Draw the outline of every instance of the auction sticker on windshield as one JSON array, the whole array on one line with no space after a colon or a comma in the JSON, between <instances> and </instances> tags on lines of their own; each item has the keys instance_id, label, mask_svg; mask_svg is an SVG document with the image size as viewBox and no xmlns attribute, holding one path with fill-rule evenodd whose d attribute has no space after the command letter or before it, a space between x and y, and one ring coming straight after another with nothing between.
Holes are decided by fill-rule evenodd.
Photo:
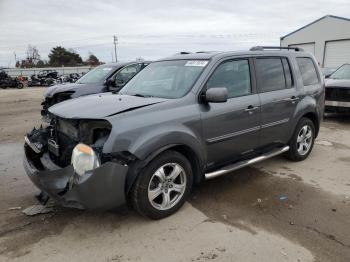
<instances>
[{"instance_id":1,"label":"auction sticker on windshield","mask_svg":"<svg viewBox=\"0 0 350 262\"><path fill-rule=\"evenodd\" d=\"M202 60L190 60L192 61L188 61L185 65L186 66L190 66L205 67L207 65L208 61Z\"/></svg>"}]
</instances>

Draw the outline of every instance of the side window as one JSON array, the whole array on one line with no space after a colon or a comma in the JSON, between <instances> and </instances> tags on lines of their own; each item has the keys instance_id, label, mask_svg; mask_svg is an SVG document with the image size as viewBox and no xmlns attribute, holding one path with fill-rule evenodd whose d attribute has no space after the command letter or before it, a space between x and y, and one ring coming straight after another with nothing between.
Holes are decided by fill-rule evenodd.
<instances>
[{"instance_id":1,"label":"side window","mask_svg":"<svg viewBox=\"0 0 350 262\"><path fill-rule=\"evenodd\" d=\"M284 73L284 69L281 58L256 58L256 66L258 81L260 92L267 92L284 89L286 88L286 82Z\"/></svg>"},{"instance_id":2,"label":"side window","mask_svg":"<svg viewBox=\"0 0 350 262\"><path fill-rule=\"evenodd\" d=\"M139 64L135 64L133 65L127 66L119 71L117 73L115 76L115 81L117 86L122 86L126 84L134 75L136 75L139 70L140 66Z\"/></svg>"},{"instance_id":3,"label":"side window","mask_svg":"<svg viewBox=\"0 0 350 262\"><path fill-rule=\"evenodd\" d=\"M209 79L207 83L207 88L227 87L228 91L228 96L229 98L241 96L246 95L251 93L251 86L250 75L249 62L246 58L242 60L233 60L224 62L217 67L214 72Z\"/></svg>"},{"instance_id":4,"label":"side window","mask_svg":"<svg viewBox=\"0 0 350 262\"><path fill-rule=\"evenodd\" d=\"M316 84L319 82L315 66L312 59L311 58L303 57L301 58L296 58L299 68L299 69L301 73L304 86L307 86Z\"/></svg>"},{"instance_id":5,"label":"side window","mask_svg":"<svg viewBox=\"0 0 350 262\"><path fill-rule=\"evenodd\" d=\"M285 75L286 83L287 88L291 88L294 84L292 75L290 65L287 59L288 58L282 58L282 61Z\"/></svg>"}]
</instances>

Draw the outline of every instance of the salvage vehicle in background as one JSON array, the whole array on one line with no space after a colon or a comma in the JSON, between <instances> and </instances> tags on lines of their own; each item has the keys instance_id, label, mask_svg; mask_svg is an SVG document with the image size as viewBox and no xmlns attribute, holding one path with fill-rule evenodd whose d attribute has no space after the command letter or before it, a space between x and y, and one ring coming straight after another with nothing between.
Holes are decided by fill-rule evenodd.
<instances>
[{"instance_id":1,"label":"salvage vehicle in background","mask_svg":"<svg viewBox=\"0 0 350 262\"><path fill-rule=\"evenodd\" d=\"M153 62L128 82L120 92L92 95L65 101L49 108L52 118L50 125L36 129L26 135L24 149L25 153L24 166L29 178L42 192L64 206L88 209L110 209L128 202L139 213L153 219L159 219L171 215L181 207L190 193L193 184L222 175L283 153L292 161L300 161L308 158L318 134L324 107L324 81L317 63L311 54L302 52L297 48L294 52L261 47L257 47L245 52L214 52L179 55Z\"/></svg>"},{"instance_id":2,"label":"salvage vehicle in background","mask_svg":"<svg viewBox=\"0 0 350 262\"><path fill-rule=\"evenodd\" d=\"M92 94L107 92L112 91L117 92L135 75L150 63L144 61L142 62L110 63L99 66L87 73L73 83L69 84L55 85L48 88L44 94L44 100L42 103L42 109L41 114L45 120L48 118L48 108L57 103L70 99Z\"/></svg>"},{"instance_id":3,"label":"salvage vehicle in background","mask_svg":"<svg viewBox=\"0 0 350 262\"><path fill-rule=\"evenodd\" d=\"M53 85L56 84L56 80L59 78L58 73L58 72L54 70L47 69L45 70L41 70L36 76L35 74L31 75L28 85L29 87L38 86L43 86L48 87Z\"/></svg>"},{"instance_id":4,"label":"salvage vehicle in background","mask_svg":"<svg viewBox=\"0 0 350 262\"><path fill-rule=\"evenodd\" d=\"M325 82L326 89L325 102L326 107L325 108L327 112L350 112L350 64L345 64L340 66L337 70L328 77Z\"/></svg>"},{"instance_id":5,"label":"salvage vehicle in background","mask_svg":"<svg viewBox=\"0 0 350 262\"><path fill-rule=\"evenodd\" d=\"M23 84L19 79L18 77L14 78L8 75L4 70L0 70L0 88L4 89L9 88L16 88L21 89L25 86Z\"/></svg>"}]
</instances>

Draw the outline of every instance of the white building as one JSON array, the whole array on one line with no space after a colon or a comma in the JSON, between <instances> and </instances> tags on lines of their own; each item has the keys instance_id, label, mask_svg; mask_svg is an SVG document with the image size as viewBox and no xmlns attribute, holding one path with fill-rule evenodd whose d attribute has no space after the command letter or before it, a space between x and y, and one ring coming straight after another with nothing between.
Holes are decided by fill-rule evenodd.
<instances>
[{"instance_id":1,"label":"white building","mask_svg":"<svg viewBox=\"0 0 350 262\"><path fill-rule=\"evenodd\" d=\"M327 15L301 28L282 37L281 36L280 42L281 46L288 47L301 47L306 51L314 54L321 67L332 68L336 68L347 62L350 63L350 19L331 15Z\"/></svg>"}]
</instances>

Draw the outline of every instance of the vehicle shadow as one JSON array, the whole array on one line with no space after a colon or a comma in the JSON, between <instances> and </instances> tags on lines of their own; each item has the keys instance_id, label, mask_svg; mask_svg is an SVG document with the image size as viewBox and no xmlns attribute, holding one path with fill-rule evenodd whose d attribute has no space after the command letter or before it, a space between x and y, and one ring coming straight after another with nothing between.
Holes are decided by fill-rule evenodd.
<instances>
[{"instance_id":1,"label":"vehicle shadow","mask_svg":"<svg viewBox=\"0 0 350 262\"><path fill-rule=\"evenodd\" d=\"M326 113L324 116L324 121L327 122L333 122L341 124L350 124L350 113Z\"/></svg>"}]
</instances>

